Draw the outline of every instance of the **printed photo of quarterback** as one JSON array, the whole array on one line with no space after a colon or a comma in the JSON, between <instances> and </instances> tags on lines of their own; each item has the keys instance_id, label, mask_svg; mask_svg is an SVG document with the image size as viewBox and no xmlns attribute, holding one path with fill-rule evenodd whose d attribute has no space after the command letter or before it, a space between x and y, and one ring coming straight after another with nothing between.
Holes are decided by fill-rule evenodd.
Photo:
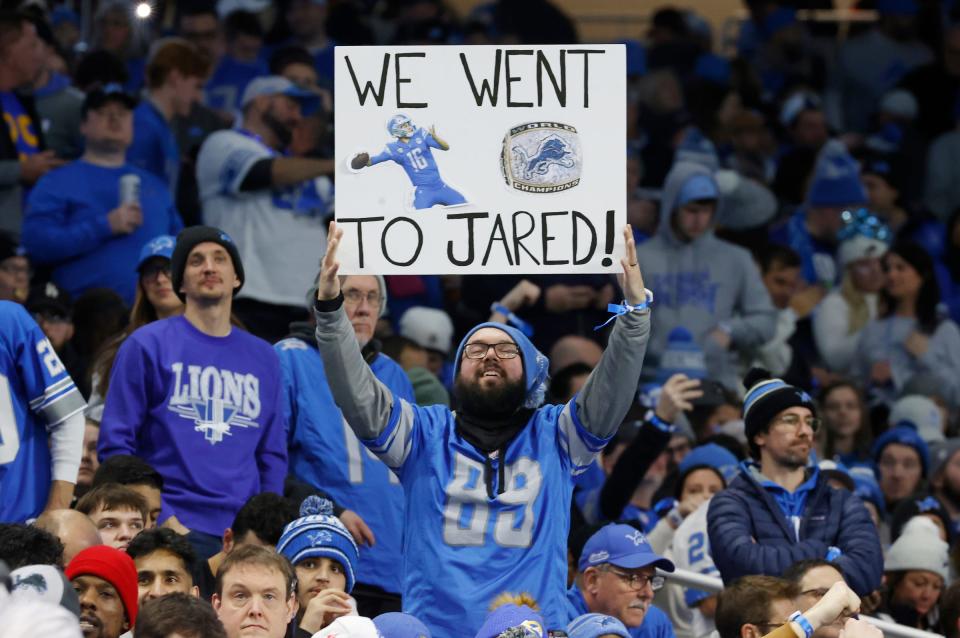
<instances>
[{"instance_id":1,"label":"printed photo of quarterback","mask_svg":"<svg viewBox=\"0 0 960 638\"><path fill-rule=\"evenodd\" d=\"M387 161L393 161L402 167L414 187L413 204L414 209L428 209L434 206L456 206L466 204L467 200L461 193L443 181L431 149L446 151L450 148L449 144L437 135L433 125L428 129L418 128L407 115L399 113L392 116L387 123L387 130L396 140L388 143L382 152L371 157L367 152L361 152L354 156L350 163L351 169L358 170Z\"/></svg>"}]
</instances>

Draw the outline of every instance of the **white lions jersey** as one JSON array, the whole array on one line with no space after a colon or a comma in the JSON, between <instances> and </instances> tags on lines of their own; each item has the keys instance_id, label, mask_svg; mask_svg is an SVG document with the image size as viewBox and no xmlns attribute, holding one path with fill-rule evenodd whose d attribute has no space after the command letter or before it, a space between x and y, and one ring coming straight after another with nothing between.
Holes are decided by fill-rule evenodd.
<instances>
[{"instance_id":1,"label":"white lions jersey","mask_svg":"<svg viewBox=\"0 0 960 638\"><path fill-rule=\"evenodd\" d=\"M709 500L686 517L676 531L673 542L673 560L677 568L720 578L720 574L714 563L711 555L709 537L707 529L707 514L709 507ZM697 638L704 637L715 629L713 620L705 617L694 605L712 594L691 588L684 588L684 599L692 614L691 635Z\"/></svg>"},{"instance_id":2,"label":"white lions jersey","mask_svg":"<svg viewBox=\"0 0 960 638\"><path fill-rule=\"evenodd\" d=\"M333 185L327 177L321 177L284 188L242 192L240 188L251 167L260 160L277 157L277 153L253 135L236 130L214 132L202 145L197 162L198 186L203 208L204 223L222 229L234 240L242 257L245 274L244 286L238 296L273 304L303 306L305 293L313 284L326 243L326 228L333 209Z\"/></svg>"}]
</instances>

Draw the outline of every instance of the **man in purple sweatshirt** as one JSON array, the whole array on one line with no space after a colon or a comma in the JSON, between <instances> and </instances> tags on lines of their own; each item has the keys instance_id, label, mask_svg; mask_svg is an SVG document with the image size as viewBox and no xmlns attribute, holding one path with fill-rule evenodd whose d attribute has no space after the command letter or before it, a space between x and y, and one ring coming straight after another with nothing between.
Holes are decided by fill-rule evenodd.
<instances>
[{"instance_id":1,"label":"man in purple sweatshirt","mask_svg":"<svg viewBox=\"0 0 960 638\"><path fill-rule=\"evenodd\" d=\"M150 323L131 334L119 350L112 372L97 446L101 460L116 454L135 454L150 463L164 477L162 523L187 535L204 559L220 549L220 537L247 499L266 490L282 494L287 467L286 430L281 402L282 390L279 360L270 344L230 325L233 296L243 284L243 267L234 241L219 228L189 227L179 234L170 265L173 288L186 305L184 315Z\"/></svg>"}]
</instances>

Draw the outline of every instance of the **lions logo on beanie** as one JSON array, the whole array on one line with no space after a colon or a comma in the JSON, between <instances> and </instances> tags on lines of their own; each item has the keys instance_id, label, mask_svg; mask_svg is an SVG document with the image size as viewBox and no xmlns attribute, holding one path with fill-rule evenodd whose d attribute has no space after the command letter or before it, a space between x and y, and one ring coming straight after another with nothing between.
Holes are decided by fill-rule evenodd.
<instances>
[{"instance_id":1,"label":"lions logo on beanie","mask_svg":"<svg viewBox=\"0 0 960 638\"><path fill-rule=\"evenodd\" d=\"M324 557L337 561L343 568L346 579L345 592L351 592L355 582L355 567L358 562L359 549L350 533L339 519L333 515L333 506L330 501L311 494L302 503L300 509L301 518L296 519L286 526L277 545L276 551L283 555L295 566L306 558L317 557Z\"/></svg>"},{"instance_id":2,"label":"lions logo on beanie","mask_svg":"<svg viewBox=\"0 0 960 638\"><path fill-rule=\"evenodd\" d=\"M743 418L745 426L745 433L748 443L753 451L753 437L757 434L765 431L775 416L781 412L792 407L806 407L816 416L816 406L811 396L804 390L786 383L782 379L774 378L767 370L760 368L752 368L745 377L743 383L747 390L743 405Z\"/></svg>"}]
</instances>

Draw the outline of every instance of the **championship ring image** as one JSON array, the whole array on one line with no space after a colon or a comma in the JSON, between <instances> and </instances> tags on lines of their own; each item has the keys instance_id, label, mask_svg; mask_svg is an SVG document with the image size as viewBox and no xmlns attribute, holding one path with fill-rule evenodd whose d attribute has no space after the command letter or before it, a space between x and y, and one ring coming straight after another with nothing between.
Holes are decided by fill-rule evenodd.
<instances>
[{"instance_id":1,"label":"championship ring image","mask_svg":"<svg viewBox=\"0 0 960 638\"><path fill-rule=\"evenodd\" d=\"M582 152L577 129L570 125L554 122L531 122L511 128L504 138L500 156L501 171L508 187L528 193L547 193L560 192L573 188L579 184L582 170Z\"/></svg>"}]
</instances>

